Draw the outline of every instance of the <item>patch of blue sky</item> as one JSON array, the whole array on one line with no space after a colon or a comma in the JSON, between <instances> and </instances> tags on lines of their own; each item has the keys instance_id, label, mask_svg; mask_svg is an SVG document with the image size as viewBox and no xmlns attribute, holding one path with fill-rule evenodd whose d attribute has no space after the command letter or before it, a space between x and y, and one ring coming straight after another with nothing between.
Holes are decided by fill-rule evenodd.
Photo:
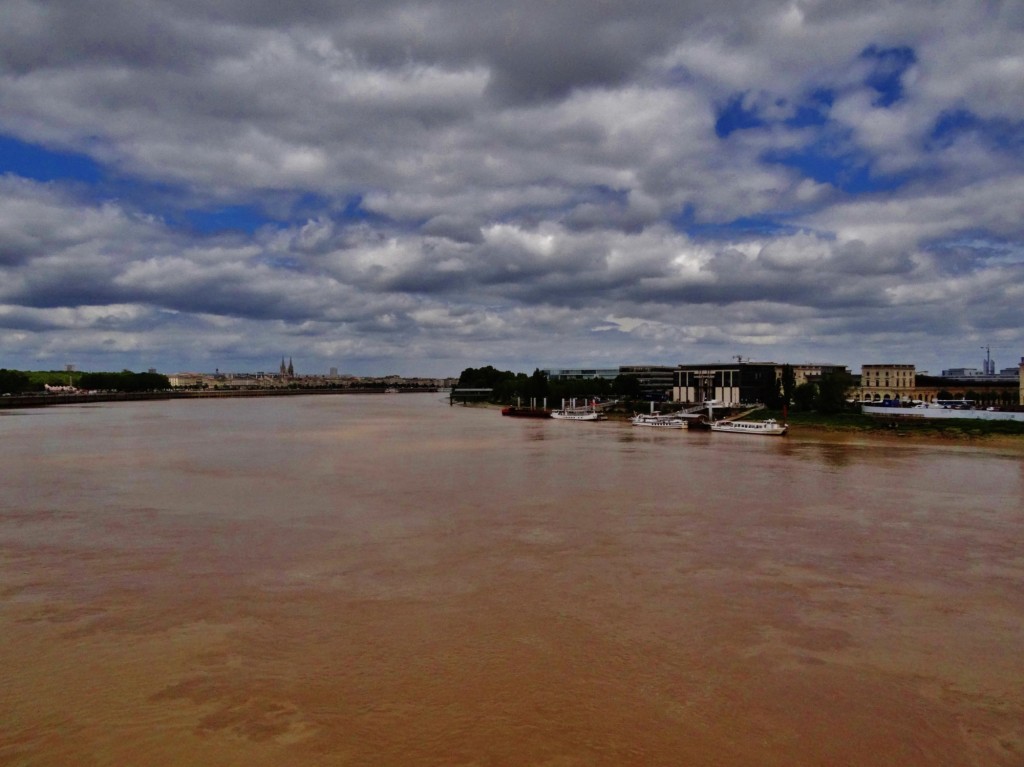
<instances>
[{"instance_id":1,"label":"patch of blue sky","mask_svg":"<svg viewBox=\"0 0 1024 767\"><path fill-rule=\"evenodd\" d=\"M341 205L319 195L304 195L285 207L289 211L279 216L271 211L276 207L253 203L182 209L186 196L182 189L162 184L148 183L140 179L110 174L102 165L85 154L55 150L9 136L0 135L0 175L9 174L39 182L62 182L82 184L91 189L95 197L132 200L134 205L160 217L171 227L181 226L200 234L241 233L251 234L267 225L287 225L292 222L308 220L329 211L330 217L343 222L354 222L380 218L362 207L364 197L355 195L343 200Z\"/></svg>"},{"instance_id":2,"label":"patch of blue sky","mask_svg":"<svg viewBox=\"0 0 1024 767\"><path fill-rule=\"evenodd\" d=\"M328 217L333 221L344 225L363 222L386 223L392 220L387 216L368 209L364 206L364 194L353 194L346 197L330 198L321 195L305 194L296 203L292 220L307 220L320 217Z\"/></svg>"},{"instance_id":3,"label":"patch of blue sky","mask_svg":"<svg viewBox=\"0 0 1024 767\"><path fill-rule=\"evenodd\" d=\"M929 137L927 144L928 148L935 149L952 145L961 137L972 136L994 150L1018 153L1024 148L1024 122L1014 122L1004 119L984 119L966 110L953 110L940 115Z\"/></svg>"},{"instance_id":4,"label":"patch of blue sky","mask_svg":"<svg viewBox=\"0 0 1024 767\"><path fill-rule=\"evenodd\" d=\"M977 262L983 262L986 266L997 265L1024 265L1024 244L995 235L989 231L979 230L962 231L958 236L930 243L925 247L931 251L941 253L956 253L972 259Z\"/></svg>"},{"instance_id":5,"label":"patch of blue sky","mask_svg":"<svg viewBox=\"0 0 1024 767\"><path fill-rule=\"evenodd\" d=\"M794 169L803 176L819 183L827 183L848 194L861 194L891 191L903 185L908 180L903 176L885 176L873 172L870 159L856 152L838 152L824 143L815 143L799 149L773 150L764 153L761 158L765 162L782 165Z\"/></svg>"},{"instance_id":6,"label":"patch of blue sky","mask_svg":"<svg viewBox=\"0 0 1024 767\"><path fill-rule=\"evenodd\" d=\"M24 178L42 182L59 181L71 181L94 185L104 179L105 174L101 166L85 154L57 151L11 137L0 135L0 174L11 174Z\"/></svg>"},{"instance_id":7,"label":"patch of blue sky","mask_svg":"<svg viewBox=\"0 0 1024 767\"><path fill-rule=\"evenodd\" d=\"M342 221L356 221L375 220L380 217L363 207L364 199L363 195L353 195L346 200L344 208L340 212L339 216Z\"/></svg>"},{"instance_id":8,"label":"patch of blue sky","mask_svg":"<svg viewBox=\"0 0 1024 767\"><path fill-rule=\"evenodd\" d=\"M365 209L361 195L335 200L316 194L305 194L285 202L272 196L261 202L243 203L217 207L193 208L168 216L169 225L185 225L197 234L208 235L237 233L252 234L267 226L284 228L299 225L318 218L327 218L342 225L369 221L382 221L383 217Z\"/></svg>"},{"instance_id":9,"label":"patch of blue sky","mask_svg":"<svg viewBox=\"0 0 1024 767\"><path fill-rule=\"evenodd\" d=\"M761 116L759 110L755 107L747 106L744 92L731 97L728 101L718 112L715 125L716 135L720 138L725 138L736 131L767 127L770 123Z\"/></svg>"},{"instance_id":10,"label":"patch of blue sky","mask_svg":"<svg viewBox=\"0 0 1024 767\"><path fill-rule=\"evenodd\" d=\"M199 234L242 233L251 234L263 227L275 222L256 206L243 204L206 209L195 209L183 211L182 217L189 227Z\"/></svg>"},{"instance_id":11,"label":"patch of blue sky","mask_svg":"<svg viewBox=\"0 0 1024 767\"><path fill-rule=\"evenodd\" d=\"M672 219L673 227L695 239L702 240L728 240L758 236L782 236L796 234L806 229L787 223L783 214L772 215L744 216L733 220L721 222L705 222L696 220L696 211L694 205L688 205Z\"/></svg>"},{"instance_id":12,"label":"patch of blue sky","mask_svg":"<svg viewBox=\"0 0 1024 767\"><path fill-rule=\"evenodd\" d=\"M864 81L866 85L875 90L878 94L874 102L876 106L889 107L904 97L903 74L918 61L912 48L904 46L888 48L882 48L872 45L861 51L860 58L869 63L871 68Z\"/></svg>"},{"instance_id":13,"label":"patch of blue sky","mask_svg":"<svg viewBox=\"0 0 1024 767\"><path fill-rule=\"evenodd\" d=\"M773 125L782 125L788 128L800 128L822 126L828 122L830 110L834 101L834 95L831 90L822 88L811 92L799 102L791 103L784 99L777 99L771 106L772 111L786 117L767 117L758 103L751 103L746 92L734 93L718 111L716 116L715 131L718 138L725 138L738 130L750 130L769 127Z\"/></svg>"},{"instance_id":14,"label":"patch of blue sky","mask_svg":"<svg viewBox=\"0 0 1024 767\"><path fill-rule=\"evenodd\" d=\"M784 121L786 127L797 128L823 126L829 121L829 113L834 102L834 93L828 89L819 89L814 91L802 102L796 105L793 115Z\"/></svg>"}]
</instances>

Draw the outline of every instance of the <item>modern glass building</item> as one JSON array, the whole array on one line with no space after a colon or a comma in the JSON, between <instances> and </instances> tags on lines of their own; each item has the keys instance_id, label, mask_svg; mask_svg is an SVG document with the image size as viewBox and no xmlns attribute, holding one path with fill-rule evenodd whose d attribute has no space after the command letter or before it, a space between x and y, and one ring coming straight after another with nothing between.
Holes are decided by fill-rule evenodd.
<instances>
[{"instance_id":1,"label":"modern glass building","mask_svg":"<svg viewBox=\"0 0 1024 767\"><path fill-rule=\"evenodd\" d=\"M673 401L695 404L709 400L714 400L723 405L729 406L743 404L763 403L771 399L778 390L782 366L772 362L760 363L715 363L677 366L674 374Z\"/></svg>"}]
</instances>

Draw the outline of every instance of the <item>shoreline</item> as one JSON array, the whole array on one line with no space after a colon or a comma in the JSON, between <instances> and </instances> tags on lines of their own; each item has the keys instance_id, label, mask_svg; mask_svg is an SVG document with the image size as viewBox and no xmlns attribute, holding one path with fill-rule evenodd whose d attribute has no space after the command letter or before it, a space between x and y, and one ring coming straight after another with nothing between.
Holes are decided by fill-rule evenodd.
<instances>
[{"instance_id":1,"label":"shoreline","mask_svg":"<svg viewBox=\"0 0 1024 767\"><path fill-rule=\"evenodd\" d=\"M847 437L862 437L891 442L1024 448L1024 427L1018 432L994 431L993 422L970 419L889 420L860 414L822 415L792 412L787 420L792 433L811 432ZM392 393L379 388L349 388L343 389L300 388L294 389L222 390L153 392L119 392L5 396L0 399L0 412L24 409L28 410L64 405L77 405L113 402L248 398L293 396L358 395L378 395ZM623 410L610 410L606 413L608 422L626 423L635 412ZM502 404L478 401L454 403L461 406L500 411ZM763 409L760 417L781 419L781 413ZM438 393L428 389L403 389L397 393Z\"/></svg>"},{"instance_id":2,"label":"shoreline","mask_svg":"<svg viewBox=\"0 0 1024 767\"><path fill-rule=\"evenodd\" d=\"M840 436L869 438L890 442L957 445L966 444L981 446L1024 448L1024 425L1019 426L1019 431L1003 431L1006 422L997 422L969 419L890 420L858 413L823 415L804 413L790 414L787 420L791 434L810 432ZM635 411L613 410L605 413L609 422L627 423ZM781 412L764 409L752 415L752 421L770 417L783 421ZM500 409L501 405L480 402L464 404L477 407Z\"/></svg>"},{"instance_id":3,"label":"shoreline","mask_svg":"<svg viewBox=\"0 0 1024 767\"><path fill-rule=\"evenodd\" d=\"M212 399L272 397L314 395L318 396L352 394L435 393L430 389L400 389L396 392L390 392L382 388L316 388L212 390L192 390L145 392L109 392L6 395L0 398L0 410L31 409L63 405L88 404L110 402L141 401L162 401L178 399Z\"/></svg>"}]
</instances>

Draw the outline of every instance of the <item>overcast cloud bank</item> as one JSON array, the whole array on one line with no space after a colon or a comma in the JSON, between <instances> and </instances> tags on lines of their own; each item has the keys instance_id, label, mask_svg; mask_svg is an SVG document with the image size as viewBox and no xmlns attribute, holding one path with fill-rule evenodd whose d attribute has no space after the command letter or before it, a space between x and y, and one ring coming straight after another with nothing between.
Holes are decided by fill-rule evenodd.
<instances>
[{"instance_id":1,"label":"overcast cloud bank","mask_svg":"<svg viewBox=\"0 0 1024 767\"><path fill-rule=\"evenodd\" d=\"M0 18L0 367L46 367L258 370L292 356L299 372L442 375L485 364L514 369L724 360L733 355L790 362L913 362L925 369L978 364L988 344L1001 368L1024 356L1024 5L1018 2L579 2L513 1L497 10L471 2L68 1L8 0Z\"/></svg>"}]
</instances>

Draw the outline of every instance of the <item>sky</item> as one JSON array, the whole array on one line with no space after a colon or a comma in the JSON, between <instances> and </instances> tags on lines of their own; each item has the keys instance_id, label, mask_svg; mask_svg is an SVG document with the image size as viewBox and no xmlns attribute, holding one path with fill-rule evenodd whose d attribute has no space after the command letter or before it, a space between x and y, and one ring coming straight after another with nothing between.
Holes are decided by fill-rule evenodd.
<instances>
[{"instance_id":1,"label":"sky","mask_svg":"<svg viewBox=\"0 0 1024 767\"><path fill-rule=\"evenodd\" d=\"M272 372L286 356L300 374L446 376L485 365L514 370L750 360L848 365L907 362L934 374L947 367L979 367L988 347L998 369L1017 365L1024 352L1024 5L1011 1L513 0L496 5L469 0L5 0L0 7L0 368Z\"/></svg>"}]
</instances>

